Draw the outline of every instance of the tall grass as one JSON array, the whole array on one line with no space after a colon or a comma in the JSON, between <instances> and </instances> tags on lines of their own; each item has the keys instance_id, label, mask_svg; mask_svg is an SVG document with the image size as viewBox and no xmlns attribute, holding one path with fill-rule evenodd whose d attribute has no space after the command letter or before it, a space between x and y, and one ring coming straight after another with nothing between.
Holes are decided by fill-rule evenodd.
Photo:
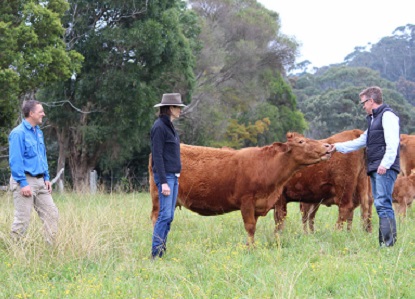
<instances>
[{"instance_id":1,"label":"tall grass","mask_svg":"<svg viewBox=\"0 0 415 299\"><path fill-rule=\"evenodd\" d=\"M337 217L337 208L321 207L316 220L316 234L303 235L298 204L289 204L289 215L284 232L275 237L272 213L258 220L255 249L245 247L246 236L240 214L236 212L216 217L203 217L186 210L177 210L168 241L168 250L165 257L153 262L149 259L151 243L152 227L149 217L151 201L148 193L101 195L79 195L69 194L53 195L60 212L59 234L56 245L51 247L44 243L42 225L34 211L27 237L20 243L11 242L9 232L13 217L13 206L10 193L0 197L0 298L414 298L415 272L415 233L414 212L409 210L407 219L398 223L398 242L394 248L378 248L377 234L378 220L374 215L374 234L367 234L361 229L360 212L356 211L352 232L337 231L333 228Z\"/></svg>"}]
</instances>

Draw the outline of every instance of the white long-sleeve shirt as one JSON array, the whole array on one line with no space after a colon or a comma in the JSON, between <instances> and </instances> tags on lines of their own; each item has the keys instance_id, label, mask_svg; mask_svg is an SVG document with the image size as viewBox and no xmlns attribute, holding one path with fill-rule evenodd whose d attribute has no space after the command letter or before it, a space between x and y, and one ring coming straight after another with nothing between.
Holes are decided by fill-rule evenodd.
<instances>
[{"instance_id":1,"label":"white long-sleeve shirt","mask_svg":"<svg viewBox=\"0 0 415 299\"><path fill-rule=\"evenodd\" d=\"M382 120L382 124L384 132L384 137L386 145L386 150L383 158L380 165L389 170L396 158L398 148L400 141L400 134L399 119L393 112L387 111L383 113ZM367 138L367 129L360 137L353 140L339 143L335 143L336 150L342 153L348 153L357 150L366 146ZM373 115L372 120L373 122Z\"/></svg>"}]
</instances>

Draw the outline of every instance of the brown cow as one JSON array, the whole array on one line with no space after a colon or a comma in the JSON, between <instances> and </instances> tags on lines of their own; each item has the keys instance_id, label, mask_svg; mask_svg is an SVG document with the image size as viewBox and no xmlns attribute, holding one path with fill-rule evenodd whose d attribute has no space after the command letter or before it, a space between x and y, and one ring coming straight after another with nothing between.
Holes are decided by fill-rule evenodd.
<instances>
[{"instance_id":1,"label":"brown cow","mask_svg":"<svg viewBox=\"0 0 415 299\"><path fill-rule=\"evenodd\" d=\"M405 176L409 176L411 172L412 169L415 169L415 135L400 134L400 161L401 173Z\"/></svg>"},{"instance_id":2,"label":"brown cow","mask_svg":"<svg viewBox=\"0 0 415 299\"><path fill-rule=\"evenodd\" d=\"M309 221L309 227L310 231L314 231L314 218L320 203L329 206L335 203L339 208L339 215L336 226L339 230L343 227L343 223L347 221L347 227L350 231L352 222L354 209L361 204L362 216L364 227L368 232L372 232L371 220L373 199L371 195L369 180L366 173L365 152L363 149L346 154L336 152L329 161L324 162L304 168L296 173L287 183L284 187L281 195L281 199L276 204L274 210L274 217L277 231L282 230L284 226L284 222L287 212L287 202L300 202L303 219L304 231L307 232L307 221ZM339 133L320 141L332 144L336 142L348 141L359 137L363 131L355 129Z\"/></svg>"},{"instance_id":3,"label":"brown cow","mask_svg":"<svg viewBox=\"0 0 415 299\"><path fill-rule=\"evenodd\" d=\"M370 177L367 176L367 182L362 181L358 180L356 191L353 196L353 202L357 207L360 203L362 213L363 227L367 232L372 232L371 220L373 199L371 192ZM302 220L304 232L306 233L309 231L314 233L314 222L316 214L321 204L323 204L330 207L332 203L324 202L318 203L310 203L300 202L300 209L302 216ZM353 218L353 212L348 219L347 224L347 229L351 231L351 227ZM340 213L336 225L338 229L342 229L342 223L345 223L340 218ZM361 192L368 192L368 198L369 202L361 204L360 201L365 198L364 193Z\"/></svg>"},{"instance_id":4,"label":"brown cow","mask_svg":"<svg viewBox=\"0 0 415 299\"><path fill-rule=\"evenodd\" d=\"M399 215L406 216L407 207L411 207L415 194L415 169L412 169L410 176L398 176L398 177L395 183L392 198L393 196L393 203L397 206L396 210Z\"/></svg>"},{"instance_id":5,"label":"brown cow","mask_svg":"<svg viewBox=\"0 0 415 299\"><path fill-rule=\"evenodd\" d=\"M181 144L182 171L179 180L179 187L178 204L202 215L207 216L218 215L234 211L240 210L248 236L248 244L253 244L258 216L264 216L272 209L280 194L284 183L298 170L305 166L329 159L330 155L328 151L331 145L322 142L305 138L301 135L294 133L287 133L287 143L274 143L270 146L245 148L240 150L229 150ZM149 167L150 181L150 193L152 198L153 208L151 217L154 224L157 218L159 207L158 192L152 176L151 163Z\"/></svg>"}]
</instances>

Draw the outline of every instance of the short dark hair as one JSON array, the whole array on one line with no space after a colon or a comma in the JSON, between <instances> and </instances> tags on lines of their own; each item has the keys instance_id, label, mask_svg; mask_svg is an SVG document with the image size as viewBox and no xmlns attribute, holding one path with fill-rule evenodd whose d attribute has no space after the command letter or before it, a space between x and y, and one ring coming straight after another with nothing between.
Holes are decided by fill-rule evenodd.
<instances>
[{"instance_id":1,"label":"short dark hair","mask_svg":"<svg viewBox=\"0 0 415 299\"><path fill-rule=\"evenodd\" d=\"M28 101L24 101L22 105L22 111L24 115L25 119L26 118L30 116L30 112L33 111L36 106L36 105L41 104L39 101L35 100L26 100Z\"/></svg>"},{"instance_id":2,"label":"short dark hair","mask_svg":"<svg viewBox=\"0 0 415 299\"><path fill-rule=\"evenodd\" d=\"M381 88L377 86L374 86L367 88L360 93L359 96L362 97L364 96L369 99L373 99L373 101L377 104L381 104L383 103L383 99L382 92Z\"/></svg>"}]
</instances>

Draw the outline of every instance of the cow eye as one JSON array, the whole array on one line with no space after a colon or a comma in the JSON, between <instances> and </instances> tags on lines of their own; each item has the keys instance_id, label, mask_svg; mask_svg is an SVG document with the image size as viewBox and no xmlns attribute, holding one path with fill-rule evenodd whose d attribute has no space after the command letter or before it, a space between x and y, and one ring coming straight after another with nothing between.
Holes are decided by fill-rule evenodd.
<instances>
[{"instance_id":1,"label":"cow eye","mask_svg":"<svg viewBox=\"0 0 415 299\"><path fill-rule=\"evenodd\" d=\"M306 141L303 140L300 140L299 143L302 144Z\"/></svg>"}]
</instances>

